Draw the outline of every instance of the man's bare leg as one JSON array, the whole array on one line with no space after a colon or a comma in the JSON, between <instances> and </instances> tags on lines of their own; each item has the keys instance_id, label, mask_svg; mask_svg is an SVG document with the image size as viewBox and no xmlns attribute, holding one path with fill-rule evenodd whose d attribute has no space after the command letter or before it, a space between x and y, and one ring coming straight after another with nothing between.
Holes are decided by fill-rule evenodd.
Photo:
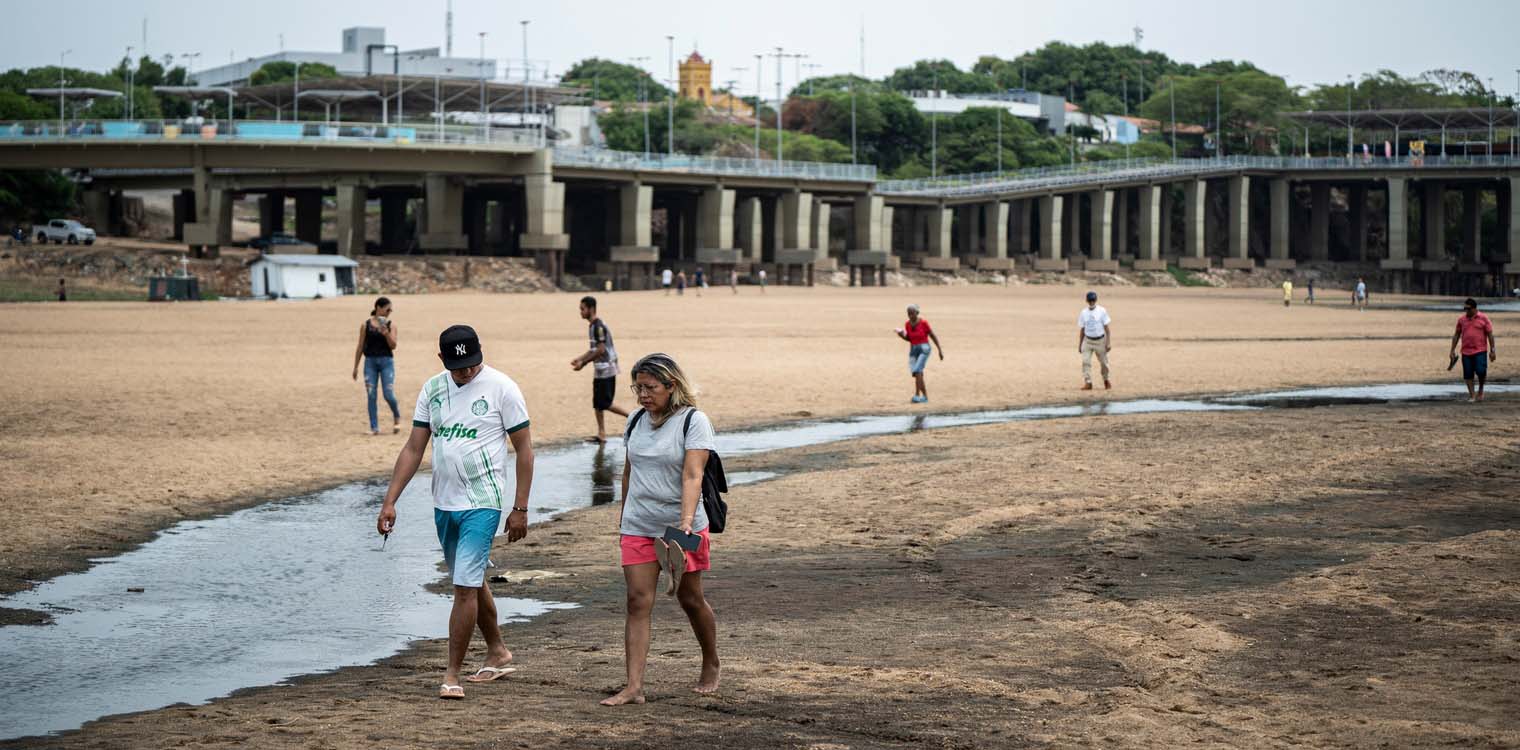
<instances>
[{"instance_id":1,"label":"man's bare leg","mask_svg":"<svg viewBox=\"0 0 1520 750\"><path fill-rule=\"evenodd\" d=\"M1474 379L1465 379L1464 381L1469 397L1469 402L1476 401L1476 396L1474 384Z\"/></svg>"},{"instance_id":2,"label":"man's bare leg","mask_svg":"<svg viewBox=\"0 0 1520 750\"><path fill-rule=\"evenodd\" d=\"M444 685L460 685L460 672L472 635L477 623L478 613L479 588L455 585L453 605L450 618L448 660L444 681Z\"/></svg>"},{"instance_id":3,"label":"man's bare leg","mask_svg":"<svg viewBox=\"0 0 1520 750\"><path fill-rule=\"evenodd\" d=\"M603 410L598 409L594 410L597 424L597 441L604 443L606 439L606 436L604 420L604 414Z\"/></svg>"},{"instance_id":4,"label":"man's bare leg","mask_svg":"<svg viewBox=\"0 0 1520 750\"><path fill-rule=\"evenodd\" d=\"M625 661L627 682L622 691L600 702L606 706L615 706L627 704L641 704L645 702L642 686L650 640L651 614L660 568L658 563L652 562L624 567L627 590L627 617L625 625Z\"/></svg>"},{"instance_id":5,"label":"man's bare leg","mask_svg":"<svg viewBox=\"0 0 1520 750\"><path fill-rule=\"evenodd\" d=\"M507 665L513 660L513 654L506 646L500 629L498 612L495 606L493 593L488 584L478 588L477 613L476 624L487 644L487 656L484 666L499 667Z\"/></svg>"},{"instance_id":6,"label":"man's bare leg","mask_svg":"<svg viewBox=\"0 0 1520 750\"><path fill-rule=\"evenodd\" d=\"M677 597L689 620L702 652L702 666L698 682L694 689L696 693L707 694L716 692L719 684L720 664L718 654L715 615L702 590L700 571L682 575Z\"/></svg>"}]
</instances>

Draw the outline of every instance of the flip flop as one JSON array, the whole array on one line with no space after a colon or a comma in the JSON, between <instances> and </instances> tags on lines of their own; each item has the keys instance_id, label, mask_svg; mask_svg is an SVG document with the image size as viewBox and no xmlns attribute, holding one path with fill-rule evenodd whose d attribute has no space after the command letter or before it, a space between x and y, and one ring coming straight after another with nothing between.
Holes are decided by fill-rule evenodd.
<instances>
[{"instance_id":1,"label":"flip flop","mask_svg":"<svg viewBox=\"0 0 1520 750\"><path fill-rule=\"evenodd\" d=\"M475 674L465 678L466 681L473 683L483 683L493 681L517 671L516 667L500 667L482 666Z\"/></svg>"},{"instance_id":2,"label":"flip flop","mask_svg":"<svg viewBox=\"0 0 1520 750\"><path fill-rule=\"evenodd\" d=\"M444 684L440 686L439 699L458 700L462 700L465 696L463 689L461 685L450 685Z\"/></svg>"},{"instance_id":3,"label":"flip flop","mask_svg":"<svg viewBox=\"0 0 1520 750\"><path fill-rule=\"evenodd\" d=\"M685 552L678 544L665 543L665 566L670 574L667 595L673 596L679 588L681 578L686 570L686 559Z\"/></svg>"}]
</instances>

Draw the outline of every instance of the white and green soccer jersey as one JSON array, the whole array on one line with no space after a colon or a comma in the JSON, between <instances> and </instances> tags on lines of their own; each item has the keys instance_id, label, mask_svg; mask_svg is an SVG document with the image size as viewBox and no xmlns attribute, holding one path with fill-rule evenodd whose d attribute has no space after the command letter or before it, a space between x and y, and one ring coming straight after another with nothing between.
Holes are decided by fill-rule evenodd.
<instances>
[{"instance_id":1,"label":"white and green soccer jersey","mask_svg":"<svg viewBox=\"0 0 1520 750\"><path fill-rule=\"evenodd\" d=\"M419 395L413 419L414 425L430 429L432 434L432 490L435 507L442 510L465 510L477 508L502 508L511 502L502 472L510 471L507 435L529 426L529 419L524 399L517 384L503 373L486 366L464 387L457 386L448 370L437 374L425 383Z\"/></svg>"}]
</instances>

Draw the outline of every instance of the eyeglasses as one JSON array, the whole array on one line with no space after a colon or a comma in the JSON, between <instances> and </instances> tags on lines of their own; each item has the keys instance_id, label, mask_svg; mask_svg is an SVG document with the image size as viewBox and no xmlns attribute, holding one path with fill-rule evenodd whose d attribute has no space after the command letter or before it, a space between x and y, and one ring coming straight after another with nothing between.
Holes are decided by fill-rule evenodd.
<instances>
[{"instance_id":1,"label":"eyeglasses","mask_svg":"<svg viewBox=\"0 0 1520 750\"><path fill-rule=\"evenodd\" d=\"M668 388L668 384L660 384L656 386L648 386L638 383L634 383L629 386L631 392L636 396L646 393L654 393L660 388Z\"/></svg>"}]
</instances>

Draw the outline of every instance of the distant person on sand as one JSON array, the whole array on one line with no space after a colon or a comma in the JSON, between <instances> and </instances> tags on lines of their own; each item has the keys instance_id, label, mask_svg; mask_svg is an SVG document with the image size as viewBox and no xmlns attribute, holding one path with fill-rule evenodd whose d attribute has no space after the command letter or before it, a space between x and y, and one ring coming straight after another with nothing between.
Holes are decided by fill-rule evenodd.
<instances>
[{"instance_id":1,"label":"distant person on sand","mask_svg":"<svg viewBox=\"0 0 1520 750\"><path fill-rule=\"evenodd\" d=\"M570 361L573 371L579 371L588 363L594 363L593 394L593 407L597 424L597 435L590 442L605 443L606 435L603 412L609 411L619 416L628 417L627 411L615 405L616 377L619 371L618 358L610 330L598 315L596 298L587 295L580 300L580 316L589 323L589 350Z\"/></svg>"},{"instance_id":2,"label":"distant person on sand","mask_svg":"<svg viewBox=\"0 0 1520 750\"><path fill-rule=\"evenodd\" d=\"M1286 308L1291 305L1293 290L1293 284L1290 278L1282 283L1283 295L1283 303Z\"/></svg>"},{"instance_id":3,"label":"distant person on sand","mask_svg":"<svg viewBox=\"0 0 1520 750\"><path fill-rule=\"evenodd\" d=\"M738 277L737 266L730 269L728 282L734 295L738 295Z\"/></svg>"},{"instance_id":4,"label":"distant person on sand","mask_svg":"<svg viewBox=\"0 0 1520 750\"><path fill-rule=\"evenodd\" d=\"M472 327L455 324L440 334L439 355L446 369L426 381L418 396L411 432L396 461L377 521L378 532L388 536L397 521L396 501L417 470L431 438L433 519L453 585L453 605L449 623L448 662L438 696L444 699L465 698L459 675L474 631L478 626L488 646L483 667L465 680L474 683L490 682L513 672L512 655L502 639L497 609L485 576L494 537L500 523L503 499L506 495L507 442L515 455L515 496L506 524L508 543L518 541L527 535L527 507L535 467L527 409L520 389L508 376L483 364L480 342Z\"/></svg>"},{"instance_id":5,"label":"distant person on sand","mask_svg":"<svg viewBox=\"0 0 1520 750\"><path fill-rule=\"evenodd\" d=\"M59 278L56 292L58 302L67 302L67 292L64 278Z\"/></svg>"},{"instance_id":6,"label":"distant person on sand","mask_svg":"<svg viewBox=\"0 0 1520 750\"><path fill-rule=\"evenodd\" d=\"M625 432L626 455L622 479L622 500L619 520L621 560L627 591L627 617L625 625L626 684L622 690L600 702L608 706L645 703L642 687L650 640L651 615L661 567L670 574L670 588L687 616L701 650L702 667L694 692L705 694L717 692L720 674L715 615L703 592L701 572L710 569L709 523L701 498L703 478L709 452L716 449L714 430L707 416L696 408L693 387L677 364L666 354L644 356L632 369L633 387L641 408L629 418ZM668 527L701 537L695 552L662 541Z\"/></svg>"},{"instance_id":7,"label":"distant person on sand","mask_svg":"<svg viewBox=\"0 0 1520 750\"><path fill-rule=\"evenodd\" d=\"M670 293L673 282L673 272L669 267L662 270L662 286L667 297Z\"/></svg>"},{"instance_id":8,"label":"distant person on sand","mask_svg":"<svg viewBox=\"0 0 1520 750\"><path fill-rule=\"evenodd\" d=\"M676 292L678 296L683 296L687 285L687 277L685 271L683 270L677 272L676 277Z\"/></svg>"},{"instance_id":9,"label":"distant person on sand","mask_svg":"<svg viewBox=\"0 0 1520 750\"><path fill-rule=\"evenodd\" d=\"M1094 290L1086 293L1086 307L1078 314L1079 333L1078 350L1082 357L1083 390L1092 390L1092 358L1095 353L1100 363L1104 389L1111 389L1109 358L1108 354L1112 346L1110 325L1112 320L1105 308L1097 304L1098 296Z\"/></svg>"},{"instance_id":10,"label":"distant person on sand","mask_svg":"<svg viewBox=\"0 0 1520 750\"><path fill-rule=\"evenodd\" d=\"M397 329L390 317L392 310L391 300L381 296L375 301L370 317L362 324L355 355L352 375L354 380L358 379L361 356L364 361L364 380L366 388L370 434L378 436L377 385L393 414L393 435L400 432L400 415L398 403L393 390L395 373L393 352L397 345Z\"/></svg>"},{"instance_id":11,"label":"distant person on sand","mask_svg":"<svg viewBox=\"0 0 1520 750\"><path fill-rule=\"evenodd\" d=\"M762 294L764 294L766 289L767 275L766 269L762 267L758 272L759 285Z\"/></svg>"},{"instance_id":12,"label":"distant person on sand","mask_svg":"<svg viewBox=\"0 0 1520 750\"><path fill-rule=\"evenodd\" d=\"M707 281L704 270L702 266L698 266L695 271L693 283L697 296L702 296L702 290L707 287Z\"/></svg>"},{"instance_id":13,"label":"distant person on sand","mask_svg":"<svg viewBox=\"0 0 1520 750\"><path fill-rule=\"evenodd\" d=\"M1312 278L1307 281L1306 288L1306 304L1313 304L1315 300L1314 295L1314 283Z\"/></svg>"},{"instance_id":14,"label":"distant person on sand","mask_svg":"<svg viewBox=\"0 0 1520 750\"><path fill-rule=\"evenodd\" d=\"M933 349L939 349L939 359L943 361L943 351L940 343L927 320L921 318L919 305L911 304L906 308L908 318L903 328L894 331L899 337L910 344L909 357L909 371L915 382L915 392L910 403L924 403L928 400L924 375L924 371ZM932 339L933 347L929 346Z\"/></svg>"},{"instance_id":15,"label":"distant person on sand","mask_svg":"<svg viewBox=\"0 0 1520 750\"><path fill-rule=\"evenodd\" d=\"M1365 310L1367 302L1367 286L1363 278L1359 277L1355 287L1353 303L1361 310Z\"/></svg>"},{"instance_id":16,"label":"distant person on sand","mask_svg":"<svg viewBox=\"0 0 1520 750\"><path fill-rule=\"evenodd\" d=\"M1464 301L1464 314L1459 317L1451 343L1450 356L1453 364L1457 358L1459 345L1465 385L1469 394L1468 402L1483 401L1488 363L1497 360L1492 323L1489 318L1477 310L1477 302L1471 297ZM1474 390L1474 377L1478 383Z\"/></svg>"}]
</instances>

